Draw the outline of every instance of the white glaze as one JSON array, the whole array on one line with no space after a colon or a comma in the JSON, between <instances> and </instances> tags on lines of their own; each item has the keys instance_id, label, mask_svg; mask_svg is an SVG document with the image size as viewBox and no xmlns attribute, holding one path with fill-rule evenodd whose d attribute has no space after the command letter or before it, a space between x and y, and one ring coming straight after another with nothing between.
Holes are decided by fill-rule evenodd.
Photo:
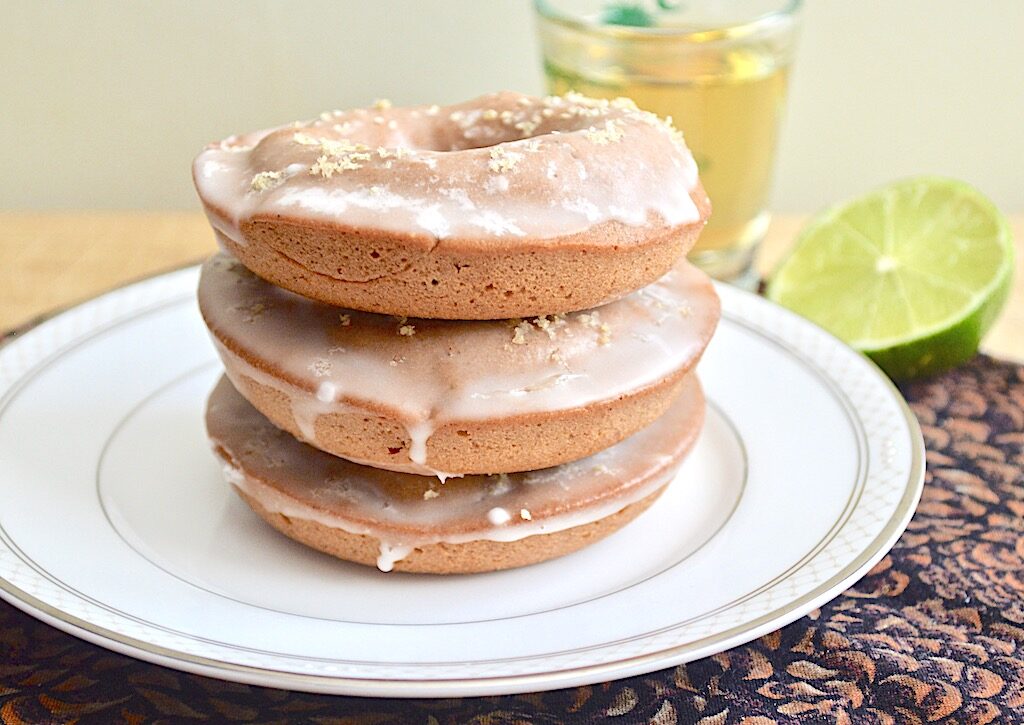
<instances>
[{"instance_id":1,"label":"white glaze","mask_svg":"<svg viewBox=\"0 0 1024 725\"><path fill-rule=\"evenodd\" d=\"M427 477L400 474L358 465L308 447L272 425L223 379L211 396L207 416L208 433L224 463L224 479L272 512L314 522L354 534L372 536L380 542L379 567L385 571L415 548L442 542L455 544L481 540L511 542L534 535L557 532L603 519L654 493L670 480L698 434L703 419L704 401L695 377L690 375L680 397L662 418L619 444L580 461L534 472L465 477L438 487Z\"/></svg>"},{"instance_id":2,"label":"white glaze","mask_svg":"<svg viewBox=\"0 0 1024 725\"><path fill-rule=\"evenodd\" d=\"M194 181L214 228L237 243L245 244L240 225L254 217L281 215L442 239L549 238L575 234L607 220L642 226L656 219L671 226L697 222L701 216L691 196L697 185L697 166L676 131L650 113L640 111L628 101L609 102L574 95L541 99L508 92L486 96L430 114L422 108L359 109L325 114L316 120L229 138L207 147L194 161ZM317 173L322 158L331 163L343 158L345 168L325 176ZM253 181L266 173L274 177L265 187ZM619 242L597 239L594 244Z\"/></svg>"},{"instance_id":3,"label":"white glaze","mask_svg":"<svg viewBox=\"0 0 1024 725\"><path fill-rule=\"evenodd\" d=\"M413 423L407 424L406 428L410 438L409 458L414 463L421 466L426 465L427 451L426 446L429 438L432 434L434 430L434 423L429 419L417 421Z\"/></svg>"},{"instance_id":4,"label":"white glaze","mask_svg":"<svg viewBox=\"0 0 1024 725\"><path fill-rule=\"evenodd\" d=\"M389 572L393 569L394 563L403 559L413 550L414 546L391 545L381 541L377 563L377 567L383 572Z\"/></svg>"},{"instance_id":5,"label":"white glaze","mask_svg":"<svg viewBox=\"0 0 1024 725\"><path fill-rule=\"evenodd\" d=\"M494 507L488 511L487 518L490 523L495 526L501 526L508 523L512 518L510 513L506 509L499 507Z\"/></svg>"},{"instance_id":6,"label":"white glaze","mask_svg":"<svg viewBox=\"0 0 1024 725\"><path fill-rule=\"evenodd\" d=\"M223 252L204 264L199 291L200 307L229 375L240 388L242 374L285 395L303 438L316 445L316 418L332 412L386 413L408 428L412 466L400 464L403 471L435 475L427 459L427 443L432 432L443 425L465 421L497 420L526 413L575 409L635 392L692 366L708 342L718 320L719 304L708 277L685 262L645 289L592 311L526 321L477 321L399 320L391 317L337 309L280 289L255 276ZM406 336L398 333L403 324L412 324L416 333Z\"/></svg>"}]
</instances>

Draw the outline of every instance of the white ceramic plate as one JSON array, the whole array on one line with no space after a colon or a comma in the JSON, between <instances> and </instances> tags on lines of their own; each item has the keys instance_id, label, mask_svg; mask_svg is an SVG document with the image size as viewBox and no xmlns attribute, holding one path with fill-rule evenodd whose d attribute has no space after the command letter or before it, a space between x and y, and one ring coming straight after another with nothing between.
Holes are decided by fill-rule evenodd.
<instances>
[{"instance_id":1,"label":"white ceramic plate","mask_svg":"<svg viewBox=\"0 0 1024 725\"><path fill-rule=\"evenodd\" d=\"M225 484L204 436L201 412L220 369L192 299L198 272L191 268L126 287L77 307L35 328L0 351L0 595L34 616L91 642L169 667L249 683L312 691L380 696L457 696L534 691L596 682L654 670L712 654L787 624L840 593L879 560L903 531L915 507L923 481L923 443L915 420L892 385L870 363L815 326L753 295L720 286L724 319L699 368L710 403L707 425L696 448L662 499L636 521L597 545L555 561L509 572L449 577L385 574L320 555L277 534L257 519Z\"/></svg>"}]
</instances>

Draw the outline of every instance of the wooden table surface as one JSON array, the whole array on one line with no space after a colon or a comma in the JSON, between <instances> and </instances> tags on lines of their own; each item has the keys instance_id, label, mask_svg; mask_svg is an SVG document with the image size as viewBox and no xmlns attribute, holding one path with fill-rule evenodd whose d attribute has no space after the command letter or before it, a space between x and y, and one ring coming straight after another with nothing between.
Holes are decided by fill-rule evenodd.
<instances>
[{"instance_id":1,"label":"wooden table surface","mask_svg":"<svg viewBox=\"0 0 1024 725\"><path fill-rule=\"evenodd\" d=\"M135 279L201 259L215 249L213 237L204 217L199 212L106 212L38 213L0 212L0 332L47 312L84 300L101 292ZM1007 307L983 343L983 350L995 356L1024 361L1024 214L1011 217L1017 248L1017 267L1014 287ZM788 247L806 217L785 215L773 221L757 265L765 273Z\"/></svg>"}]
</instances>

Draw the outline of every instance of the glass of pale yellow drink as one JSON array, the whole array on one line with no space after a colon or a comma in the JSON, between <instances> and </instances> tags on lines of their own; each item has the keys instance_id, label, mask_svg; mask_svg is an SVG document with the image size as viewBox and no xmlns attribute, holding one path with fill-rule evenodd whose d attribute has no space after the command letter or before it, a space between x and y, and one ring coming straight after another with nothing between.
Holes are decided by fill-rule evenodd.
<instances>
[{"instance_id":1,"label":"glass of pale yellow drink","mask_svg":"<svg viewBox=\"0 0 1024 725\"><path fill-rule=\"evenodd\" d=\"M800 0L653 0L613 3L602 0L535 0L544 67L550 92L560 94L571 90L595 97L630 97L642 108L670 118L681 129L697 161L703 183L713 204L712 217L689 258L714 277L749 287L755 280L751 263L771 219L768 205L780 118L784 107L789 69L792 60Z\"/></svg>"}]
</instances>

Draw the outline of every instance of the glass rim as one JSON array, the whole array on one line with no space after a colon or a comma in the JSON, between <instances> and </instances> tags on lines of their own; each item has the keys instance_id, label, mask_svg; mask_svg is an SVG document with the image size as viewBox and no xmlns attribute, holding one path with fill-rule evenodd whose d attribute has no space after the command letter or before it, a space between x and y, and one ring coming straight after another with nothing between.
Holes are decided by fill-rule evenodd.
<instances>
[{"instance_id":1,"label":"glass rim","mask_svg":"<svg viewBox=\"0 0 1024 725\"><path fill-rule=\"evenodd\" d=\"M766 12L746 20L723 27L702 29L689 29L665 27L647 27L607 24L560 12L551 6L547 0L534 0L533 4L536 12L541 18L574 30L626 37L643 38L698 38L703 41L744 37L755 34L765 28L793 18L803 5L803 0L788 0L780 8Z\"/></svg>"}]
</instances>

